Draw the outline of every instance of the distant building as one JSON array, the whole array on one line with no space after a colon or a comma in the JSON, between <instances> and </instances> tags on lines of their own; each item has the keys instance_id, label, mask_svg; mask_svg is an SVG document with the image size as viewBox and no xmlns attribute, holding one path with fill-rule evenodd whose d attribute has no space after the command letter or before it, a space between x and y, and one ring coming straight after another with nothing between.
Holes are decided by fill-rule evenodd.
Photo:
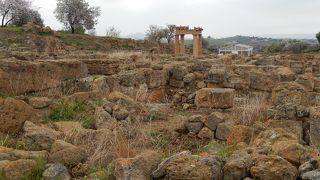
<instances>
[{"instance_id":1,"label":"distant building","mask_svg":"<svg viewBox=\"0 0 320 180\"><path fill-rule=\"evenodd\" d=\"M229 54L235 54L245 56L251 56L253 53L253 47L248 45L240 44L232 44L234 45L229 45L225 47L219 49L219 54L224 54L222 55Z\"/></svg>"}]
</instances>

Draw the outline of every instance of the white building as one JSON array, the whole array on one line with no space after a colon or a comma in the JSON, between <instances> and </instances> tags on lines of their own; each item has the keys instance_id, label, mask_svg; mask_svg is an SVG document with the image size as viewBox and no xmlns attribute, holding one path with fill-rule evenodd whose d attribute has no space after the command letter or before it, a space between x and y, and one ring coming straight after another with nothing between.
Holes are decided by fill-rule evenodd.
<instances>
[{"instance_id":1,"label":"white building","mask_svg":"<svg viewBox=\"0 0 320 180\"><path fill-rule=\"evenodd\" d=\"M240 44L232 44L234 45L229 45L225 47L219 49L219 54L224 54L222 55L229 54L234 54L246 56L250 56L253 55L253 47L248 45Z\"/></svg>"}]
</instances>

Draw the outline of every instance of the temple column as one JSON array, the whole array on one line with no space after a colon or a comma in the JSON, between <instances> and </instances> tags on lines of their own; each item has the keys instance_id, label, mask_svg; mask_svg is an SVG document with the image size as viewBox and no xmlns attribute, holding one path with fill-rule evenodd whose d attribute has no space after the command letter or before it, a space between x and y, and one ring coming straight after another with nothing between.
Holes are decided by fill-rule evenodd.
<instances>
[{"instance_id":1,"label":"temple column","mask_svg":"<svg viewBox=\"0 0 320 180\"><path fill-rule=\"evenodd\" d=\"M185 54L185 48L184 39L184 35L185 34L181 35L180 46L180 54Z\"/></svg>"},{"instance_id":2,"label":"temple column","mask_svg":"<svg viewBox=\"0 0 320 180\"><path fill-rule=\"evenodd\" d=\"M176 56L178 54L180 54L180 44L179 35L175 35L175 52Z\"/></svg>"},{"instance_id":3,"label":"temple column","mask_svg":"<svg viewBox=\"0 0 320 180\"><path fill-rule=\"evenodd\" d=\"M198 43L199 41L198 50L198 55L202 55L202 43L203 39L202 41L202 35L198 35Z\"/></svg>"},{"instance_id":4,"label":"temple column","mask_svg":"<svg viewBox=\"0 0 320 180\"><path fill-rule=\"evenodd\" d=\"M193 55L194 57L198 57L199 55L199 36L197 35L193 35Z\"/></svg>"}]
</instances>

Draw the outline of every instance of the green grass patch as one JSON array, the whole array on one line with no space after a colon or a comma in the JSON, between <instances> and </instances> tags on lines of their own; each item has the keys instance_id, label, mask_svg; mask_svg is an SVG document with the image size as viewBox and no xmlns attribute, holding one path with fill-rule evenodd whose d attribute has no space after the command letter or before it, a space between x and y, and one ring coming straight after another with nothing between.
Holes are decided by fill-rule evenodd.
<instances>
[{"instance_id":1,"label":"green grass patch","mask_svg":"<svg viewBox=\"0 0 320 180\"><path fill-rule=\"evenodd\" d=\"M10 26L6 26L8 27L0 27L0 30L4 30L14 32L20 33L24 31L23 30L22 27Z\"/></svg>"},{"instance_id":2,"label":"green grass patch","mask_svg":"<svg viewBox=\"0 0 320 180\"><path fill-rule=\"evenodd\" d=\"M66 45L85 48L92 48L96 47L97 43L91 37L84 35L74 34L64 33L60 33L56 36L59 37Z\"/></svg>"},{"instance_id":3,"label":"green grass patch","mask_svg":"<svg viewBox=\"0 0 320 180\"><path fill-rule=\"evenodd\" d=\"M82 128L83 127L86 129L94 129L95 127L95 120L92 116L89 116L85 117L85 118L81 120L82 124Z\"/></svg>"},{"instance_id":4,"label":"green grass patch","mask_svg":"<svg viewBox=\"0 0 320 180\"><path fill-rule=\"evenodd\" d=\"M82 103L72 102L60 101L55 109L51 112L49 116L48 115L49 120L54 121L67 121L74 120L77 116L78 115L86 110L85 105Z\"/></svg>"},{"instance_id":5,"label":"green grass patch","mask_svg":"<svg viewBox=\"0 0 320 180\"><path fill-rule=\"evenodd\" d=\"M76 102L59 101L55 108L52 111L46 119L47 122L52 121L50 122L69 121L76 121L81 122L82 126L87 129L94 129L95 127L95 119L90 111L90 106L87 105L87 104Z\"/></svg>"}]
</instances>

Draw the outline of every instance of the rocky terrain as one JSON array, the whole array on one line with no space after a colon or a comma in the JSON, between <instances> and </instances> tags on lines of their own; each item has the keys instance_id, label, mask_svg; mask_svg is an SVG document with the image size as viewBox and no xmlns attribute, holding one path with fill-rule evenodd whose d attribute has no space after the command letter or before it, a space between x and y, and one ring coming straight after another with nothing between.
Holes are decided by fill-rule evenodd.
<instances>
[{"instance_id":1,"label":"rocky terrain","mask_svg":"<svg viewBox=\"0 0 320 180\"><path fill-rule=\"evenodd\" d=\"M111 40L78 35L67 38L78 41L68 44L63 34L55 33L51 35L31 32L17 32L1 32L0 88L0 179L43 179L47 180L94 179L145 180L149 179L192 180L239 180L244 179L275 180L279 179L288 180L300 179L307 180L320 179L320 160L319 155L320 135L320 54L258 54L248 58L233 56L217 57L209 54L197 59L187 56L173 57L167 47L159 47L151 43L128 40ZM99 44L81 46L81 42L92 42L88 38ZM36 39L42 39L44 43L39 45ZM35 47L46 47L38 52ZM3 39L6 33L13 35Z\"/></svg>"}]
</instances>

